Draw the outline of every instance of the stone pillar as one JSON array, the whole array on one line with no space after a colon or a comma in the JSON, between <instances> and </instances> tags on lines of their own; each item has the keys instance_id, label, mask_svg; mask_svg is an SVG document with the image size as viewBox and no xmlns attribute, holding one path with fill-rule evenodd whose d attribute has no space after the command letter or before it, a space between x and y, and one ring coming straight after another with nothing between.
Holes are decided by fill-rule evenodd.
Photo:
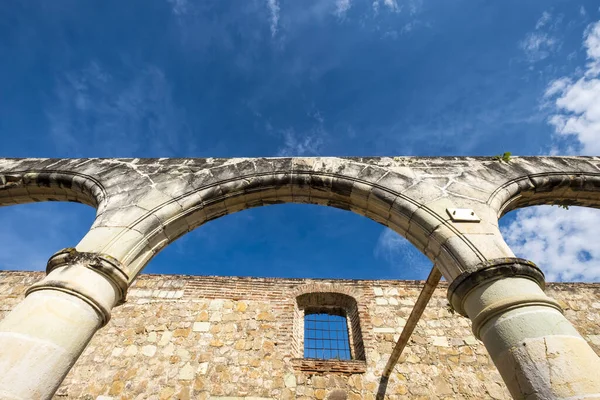
<instances>
[{"instance_id":1,"label":"stone pillar","mask_svg":"<svg viewBox=\"0 0 600 400\"><path fill-rule=\"evenodd\" d=\"M34 400L51 398L96 331L108 322L112 308L124 300L128 284L127 275L120 269L119 262L111 257L88 253L80 253L73 249L65 249L54 255L48 263L47 276L27 290L26 298L0 322L0 398L4 400Z\"/></svg>"},{"instance_id":2,"label":"stone pillar","mask_svg":"<svg viewBox=\"0 0 600 400\"><path fill-rule=\"evenodd\" d=\"M483 341L491 357L503 378L512 396L517 399L600 399L600 359L564 316L558 303L544 294L544 275L533 263L517 258L504 258L490 261L462 274L449 286L448 297L454 309L471 319L475 336Z\"/></svg>"}]
</instances>

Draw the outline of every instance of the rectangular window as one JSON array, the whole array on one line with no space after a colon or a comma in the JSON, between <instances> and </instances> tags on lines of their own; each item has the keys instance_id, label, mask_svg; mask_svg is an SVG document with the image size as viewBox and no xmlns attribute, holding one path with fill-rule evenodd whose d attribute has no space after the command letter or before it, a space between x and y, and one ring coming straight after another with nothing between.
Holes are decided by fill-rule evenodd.
<instances>
[{"instance_id":1,"label":"rectangular window","mask_svg":"<svg viewBox=\"0 0 600 400\"><path fill-rule=\"evenodd\" d=\"M334 314L320 313L314 313L310 314L305 314L304 323L304 358L329 359L351 360L351 356L348 329L346 317Z\"/></svg>"}]
</instances>

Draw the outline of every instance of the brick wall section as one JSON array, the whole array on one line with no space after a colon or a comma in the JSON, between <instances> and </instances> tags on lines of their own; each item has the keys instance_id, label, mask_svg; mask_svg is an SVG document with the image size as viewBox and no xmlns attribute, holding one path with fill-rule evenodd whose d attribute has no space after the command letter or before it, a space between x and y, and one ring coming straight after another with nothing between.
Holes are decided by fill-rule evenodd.
<instances>
[{"instance_id":1,"label":"brick wall section","mask_svg":"<svg viewBox=\"0 0 600 400\"><path fill-rule=\"evenodd\" d=\"M472 336L468 319L452 314L447 307L445 283L438 288L386 387L385 397L379 396L381 372L421 289L422 282L411 281L313 280L141 275L130 291L127 303L114 310L112 320L94 338L57 393L55 399L84 399L89 400L144 399L376 399L508 399L509 395L481 343ZM309 288L331 288L357 299L367 363L327 361L318 363L321 372L314 372L314 365L297 358L298 350L294 348L295 297ZM549 284L547 292L563 305L567 317L589 342L596 352L600 354L600 284ZM12 309L22 298L26 288L42 277L42 273L0 271L0 317Z\"/></svg>"}]
</instances>

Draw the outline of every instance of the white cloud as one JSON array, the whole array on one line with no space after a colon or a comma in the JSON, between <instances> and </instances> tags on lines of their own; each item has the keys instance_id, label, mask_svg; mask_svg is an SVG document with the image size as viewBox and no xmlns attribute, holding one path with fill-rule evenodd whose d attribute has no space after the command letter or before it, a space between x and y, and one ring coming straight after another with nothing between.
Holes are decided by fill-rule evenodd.
<instances>
[{"instance_id":1,"label":"white cloud","mask_svg":"<svg viewBox=\"0 0 600 400\"><path fill-rule=\"evenodd\" d=\"M600 281L600 247L596 245L597 230L600 225L600 211L587 208L575 207L565 210L555 206L539 206L519 210L514 221L501 229L505 239L517 256L533 261L544 271L547 281Z\"/></svg>"},{"instance_id":2,"label":"white cloud","mask_svg":"<svg viewBox=\"0 0 600 400\"><path fill-rule=\"evenodd\" d=\"M422 7L422 0L402 0L400 6L397 0L373 0L372 5L373 11L375 15L378 15L382 1L388 11L396 13L399 13L405 9L408 9L409 14L413 15L420 11Z\"/></svg>"},{"instance_id":3,"label":"white cloud","mask_svg":"<svg viewBox=\"0 0 600 400\"><path fill-rule=\"evenodd\" d=\"M114 76L98 63L91 62L89 66L79 71L71 71L58 78L53 103L48 106L47 112L51 134L57 146L65 156L102 156L106 157L143 155L148 156L172 156L181 151L185 141L185 148L192 149L194 145L189 136L189 129L186 124L184 112L176 106L172 98L170 86L163 72L154 66L134 67L125 68L124 73Z\"/></svg>"},{"instance_id":4,"label":"white cloud","mask_svg":"<svg viewBox=\"0 0 600 400\"><path fill-rule=\"evenodd\" d=\"M585 38L584 47L585 45L589 63L588 61L586 75L598 77L600 74L600 21L597 22L588 26L584 34Z\"/></svg>"},{"instance_id":5,"label":"white cloud","mask_svg":"<svg viewBox=\"0 0 600 400\"><path fill-rule=\"evenodd\" d=\"M584 34L584 45L586 49L588 61L584 72L578 76L570 77L562 77L551 82L546 90L545 97L546 101L552 102L556 112L549 117L549 122L554 128L556 133L560 136L569 136L577 139L581 147L579 153L587 155L600 154L600 21L588 26Z\"/></svg>"},{"instance_id":6,"label":"white cloud","mask_svg":"<svg viewBox=\"0 0 600 400\"><path fill-rule=\"evenodd\" d=\"M279 5L278 0L267 0L267 5L269 9L270 15L270 27L272 36L275 36L278 30L278 27L280 15L280 9Z\"/></svg>"},{"instance_id":7,"label":"white cloud","mask_svg":"<svg viewBox=\"0 0 600 400\"><path fill-rule=\"evenodd\" d=\"M515 220L507 225L502 224L501 230L507 242L518 256L532 260L542 268L548 281L600 281L600 247L596 246L594 240L597 228L600 224L600 212L593 209L572 207L568 210L550 206L529 207L515 212ZM553 149L551 153L558 154L571 153L600 154L600 80L598 79L600 58L600 21L587 27L584 34L584 46L587 52L588 62L584 71L580 71L577 75L561 77L549 83L544 94L545 105L554 107L554 114L547 120L555 129L558 136L575 138L579 144L580 149L573 149L572 145ZM534 51L545 49L545 33L533 32L542 36L524 43ZM544 27L551 22L545 13L538 22L538 28Z\"/></svg>"},{"instance_id":8,"label":"white cloud","mask_svg":"<svg viewBox=\"0 0 600 400\"><path fill-rule=\"evenodd\" d=\"M571 80L567 78L563 77L564 78L557 79L551 82L550 83L547 88L544 94L544 97L550 97L563 92L571 83Z\"/></svg>"},{"instance_id":9,"label":"white cloud","mask_svg":"<svg viewBox=\"0 0 600 400\"><path fill-rule=\"evenodd\" d=\"M375 257L383 260L392 267L406 267L415 272L422 272L431 269L432 265L430 261L416 248L407 240L397 233L388 228L384 228L379 237L374 252Z\"/></svg>"},{"instance_id":10,"label":"white cloud","mask_svg":"<svg viewBox=\"0 0 600 400\"><path fill-rule=\"evenodd\" d=\"M339 16L344 16L351 6L351 1L349 0L336 0L336 7L335 14Z\"/></svg>"},{"instance_id":11,"label":"white cloud","mask_svg":"<svg viewBox=\"0 0 600 400\"><path fill-rule=\"evenodd\" d=\"M532 32L527 34L526 38L519 43L520 48L524 51L529 61L534 62L540 61L548 57L556 47L557 43L556 39L543 32Z\"/></svg>"},{"instance_id":12,"label":"white cloud","mask_svg":"<svg viewBox=\"0 0 600 400\"><path fill-rule=\"evenodd\" d=\"M400 9L396 1L397 0L384 0L384 5L388 7L391 11L398 12L400 11Z\"/></svg>"},{"instance_id":13,"label":"white cloud","mask_svg":"<svg viewBox=\"0 0 600 400\"><path fill-rule=\"evenodd\" d=\"M373 11L375 15L378 15L379 11L379 8L380 4L379 0L374 0L372 4Z\"/></svg>"},{"instance_id":14,"label":"white cloud","mask_svg":"<svg viewBox=\"0 0 600 400\"><path fill-rule=\"evenodd\" d=\"M545 11L542 14L542 15L536 24L535 29L538 30L545 26L546 25L551 21L551 15L549 12Z\"/></svg>"}]
</instances>

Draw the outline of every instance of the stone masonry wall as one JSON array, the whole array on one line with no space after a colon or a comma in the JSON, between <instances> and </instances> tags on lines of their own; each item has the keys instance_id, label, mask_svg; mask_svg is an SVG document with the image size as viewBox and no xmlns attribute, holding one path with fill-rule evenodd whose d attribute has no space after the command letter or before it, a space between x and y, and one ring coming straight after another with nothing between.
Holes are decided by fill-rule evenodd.
<instances>
[{"instance_id":1,"label":"stone masonry wall","mask_svg":"<svg viewBox=\"0 0 600 400\"><path fill-rule=\"evenodd\" d=\"M451 313L447 305L445 284L441 283L387 384L380 384L381 373L423 284L415 281L392 281L277 279L153 275L141 275L130 290L127 302L113 311L112 320L93 339L56 394L55 399L115 400L120 399L248 399L506 399L510 397L484 347L472 334L468 319ZM342 293L354 297L357 303L351 325L352 337L360 327L366 361L316 361L302 359L302 332L296 296L317 291ZM577 284L549 284L547 292L563 306L567 317L600 355L600 284ZM43 273L0 271L0 319L22 299L26 288L43 277Z\"/></svg>"}]
</instances>

